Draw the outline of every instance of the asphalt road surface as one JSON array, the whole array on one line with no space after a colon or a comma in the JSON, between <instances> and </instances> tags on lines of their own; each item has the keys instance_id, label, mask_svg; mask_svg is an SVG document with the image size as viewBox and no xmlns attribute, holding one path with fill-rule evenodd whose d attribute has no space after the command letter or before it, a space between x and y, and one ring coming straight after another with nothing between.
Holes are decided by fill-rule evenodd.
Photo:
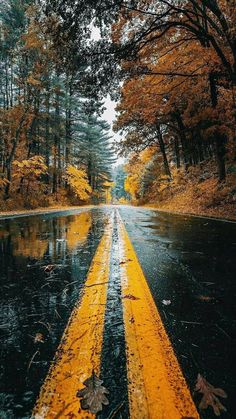
<instances>
[{"instance_id":1,"label":"asphalt road surface","mask_svg":"<svg viewBox=\"0 0 236 419\"><path fill-rule=\"evenodd\" d=\"M145 208L104 206L95 208L19 217L0 219L0 273L1 277L0 318L1 350L0 419L30 418L37 399L73 309L82 299L90 267L105 231L112 219L111 242L109 250L105 243L99 254L101 261L109 254L109 272L104 306L104 324L100 355L100 375L109 391L109 404L96 417L104 419L114 417L144 419L141 415L135 417L130 407L129 396L129 367L126 348L127 334L124 313L126 309L122 299L121 269L124 262L119 253L119 224L117 220L121 217L151 292L152 297L165 329L195 404L199 406L202 395L193 393L197 377L200 373L212 386L222 388L228 395L227 399L218 397L228 411L222 413L222 418L236 419L235 390L235 349L236 332L235 305L236 289L235 278L236 238L236 223L220 221L205 218L166 214ZM215 418L213 409L209 407L199 412L200 418ZM155 378L158 384L158 368Z\"/></svg>"}]
</instances>

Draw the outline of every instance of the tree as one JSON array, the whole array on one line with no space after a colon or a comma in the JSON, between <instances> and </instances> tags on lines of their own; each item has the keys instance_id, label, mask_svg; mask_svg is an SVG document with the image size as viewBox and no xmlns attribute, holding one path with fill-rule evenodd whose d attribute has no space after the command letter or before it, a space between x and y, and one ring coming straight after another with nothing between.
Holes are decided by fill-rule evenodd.
<instances>
[{"instance_id":1,"label":"tree","mask_svg":"<svg viewBox=\"0 0 236 419\"><path fill-rule=\"evenodd\" d=\"M66 172L67 174L66 179L69 185L77 197L82 201L88 201L89 198L92 192L91 186L89 185L87 175L85 171L86 170L79 169L73 166L69 165L67 168Z\"/></svg>"},{"instance_id":2,"label":"tree","mask_svg":"<svg viewBox=\"0 0 236 419\"><path fill-rule=\"evenodd\" d=\"M80 122L80 133L77 144L79 148L79 152L77 156L78 162L85 167L87 172L89 183L93 190L97 192L101 189L102 191L104 183L112 179L112 164L116 161L113 148L111 144L111 138L109 134L109 125L104 121L94 115L88 115L84 114Z\"/></svg>"},{"instance_id":3,"label":"tree","mask_svg":"<svg viewBox=\"0 0 236 419\"><path fill-rule=\"evenodd\" d=\"M125 182L127 175L124 169L124 165L120 164L114 168L113 179L114 177L114 182L115 184L113 189L112 190L112 196L114 201L119 201L122 199L124 200L128 200L129 196L127 192L125 190Z\"/></svg>"}]
</instances>

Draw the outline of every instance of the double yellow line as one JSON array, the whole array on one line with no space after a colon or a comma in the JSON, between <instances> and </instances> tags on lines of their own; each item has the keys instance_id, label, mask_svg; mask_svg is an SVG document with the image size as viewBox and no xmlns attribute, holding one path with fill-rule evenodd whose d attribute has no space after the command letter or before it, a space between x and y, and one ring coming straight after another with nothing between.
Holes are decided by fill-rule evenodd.
<instances>
[{"instance_id":1,"label":"double yellow line","mask_svg":"<svg viewBox=\"0 0 236 419\"><path fill-rule=\"evenodd\" d=\"M125 332L127 365L129 405L130 417L134 419L197 419L199 416L191 397L190 393L152 297L142 270L121 219L118 214L118 222L123 312ZM82 297L73 311L52 365L41 391L33 413L34 419L81 418L92 418L96 416L81 409L79 400L76 394L81 389L86 378L90 377L94 370L99 375L102 347L105 313L109 273L110 255L112 243L113 219L107 226L103 237L99 244L87 277Z\"/></svg>"}]
</instances>

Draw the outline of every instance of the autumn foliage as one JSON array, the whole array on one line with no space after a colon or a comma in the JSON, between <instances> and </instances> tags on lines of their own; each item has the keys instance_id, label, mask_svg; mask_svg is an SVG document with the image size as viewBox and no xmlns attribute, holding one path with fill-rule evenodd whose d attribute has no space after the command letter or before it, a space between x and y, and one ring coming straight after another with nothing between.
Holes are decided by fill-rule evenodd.
<instances>
[{"instance_id":1,"label":"autumn foliage","mask_svg":"<svg viewBox=\"0 0 236 419\"><path fill-rule=\"evenodd\" d=\"M217 178L226 192L223 201L230 201L233 209L235 205L236 175L235 132L236 114L235 100L236 88L236 55L235 2L216 1L196 2L137 1L134 5L121 10L117 22L113 24L113 41L119 49L130 50L129 56L123 56L121 63L122 72L125 76L121 91L119 103L117 107L118 115L115 128L123 132L123 139L119 145L121 154L129 156L129 162L126 166L127 173L126 190L130 193L132 200L137 202L163 201L171 198L185 188L195 184L195 190L202 182ZM211 196L221 191L216 182L214 188L204 195L204 199L210 204ZM156 150L143 162L144 150Z\"/></svg>"},{"instance_id":2,"label":"autumn foliage","mask_svg":"<svg viewBox=\"0 0 236 419\"><path fill-rule=\"evenodd\" d=\"M87 175L85 170L79 169L73 166L69 165L67 168L66 174L66 178L69 185L74 192L77 197L82 201L83 201L87 202L92 192L91 186L89 184Z\"/></svg>"}]
</instances>

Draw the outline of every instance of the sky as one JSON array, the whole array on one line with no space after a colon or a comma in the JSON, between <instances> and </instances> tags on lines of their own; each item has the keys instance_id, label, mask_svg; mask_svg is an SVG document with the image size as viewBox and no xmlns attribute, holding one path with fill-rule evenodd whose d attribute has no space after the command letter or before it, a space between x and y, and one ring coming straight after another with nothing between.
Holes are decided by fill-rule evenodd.
<instances>
[{"instance_id":1,"label":"sky","mask_svg":"<svg viewBox=\"0 0 236 419\"><path fill-rule=\"evenodd\" d=\"M104 105L106 108L105 112L103 114L103 118L107 120L108 123L112 125L115 120L115 116L116 114L115 110L116 104L115 102L111 100L110 96L108 95L105 101Z\"/></svg>"},{"instance_id":2,"label":"sky","mask_svg":"<svg viewBox=\"0 0 236 419\"><path fill-rule=\"evenodd\" d=\"M116 102L112 101L109 95L108 95L105 100L104 107L105 105L106 109L103 114L102 117L102 119L106 120L110 125L111 127L110 132L111 138L117 141L117 140L121 139L121 135L119 133L115 133L112 129L112 125L116 118L116 111L115 113ZM122 158L118 158L117 161L116 165L124 163L124 159Z\"/></svg>"}]
</instances>

